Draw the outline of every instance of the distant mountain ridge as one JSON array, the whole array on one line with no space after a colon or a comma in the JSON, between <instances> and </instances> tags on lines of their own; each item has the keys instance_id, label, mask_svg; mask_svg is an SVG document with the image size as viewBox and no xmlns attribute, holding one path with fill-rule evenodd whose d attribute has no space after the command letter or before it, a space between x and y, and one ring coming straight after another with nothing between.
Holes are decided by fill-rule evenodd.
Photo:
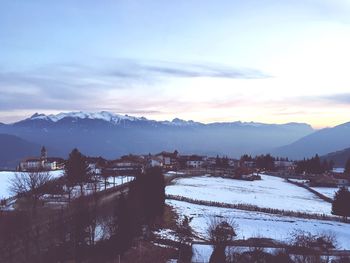
<instances>
[{"instance_id":1,"label":"distant mountain ridge","mask_svg":"<svg viewBox=\"0 0 350 263\"><path fill-rule=\"evenodd\" d=\"M94 119L107 121L113 123L118 123L123 120L135 121L136 120L142 120L143 118L132 117L127 115L115 114L110 112L104 111L94 113L90 112L85 112L79 111L81 112L76 112L60 113L56 115L52 114L48 115L36 113L29 118L31 120L46 120L54 122L57 122L65 118L89 119Z\"/></svg>"},{"instance_id":2,"label":"distant mountain ridge","mask_svg":"<svg viewBox=\"0 0 350 263\"><path fill-rule=\"evenodd\" d=\"M322 129L304 137L292 143L278 148L272 151L273 154L283 156L287 156L294 159L300 159L306 157L310 157L316 154L323 155L333 152L338 151L345 148L350 147L350 122L346 122L348 123L341 124L331 128Z\"/></svg>"},{"instance_id":3,"label":"distant mountain ridge","mask_svg":"<svg viewBox=\"0 0 350 263\"><path fill-rule=\"evenodd\" d=\"M321 160L333 161L335 165L335 167L339 167L344 168L347 160L350 158L350 148L347 148L342 150L326 154L327 155L321 156Z\"/></svg>"},{"instance_id":4,"label":"distant mountain ridge","mask_svg":"<svg viewBox=\"0 0 350 263\"><path fill-rule=\"evenodd\" d=\"M267 152L272 148L288 144L309 134L314 131L310 125L302 123L270 124L251 122L218 122L206 124L199 122L183 120L176 118L171 121L161 121L149 120L143 117L136 117L103 111L101 112L75 112L61 113L54 115L47 115L37 113L30 117L14 123L0 126L0 133L6 133L15 135L30 141L56 150L50 152L56 156L65 157L74 147L78 147L84 154L102 156L108 158L115 158L121 155L131 153L152 153L164 150L174 151L176 149L182 153L192 153L214 155L218 154L238 157L245 153Z\"/></svg>"},{"instance_id":5,"label":"distant mountain ridge","mask_svg":"<svg viewBox=\"0 0 350 263\"><path fill-rule=\"evenodd\" d=\"M53 114L48 115L36 113L29 118L23 120L16 123L21 123L22 121L37 120L43 120L55 122L58 122L65 119L79 119L100 120L112 123L113 124L122 124L123 121L135 122L140 121L146 121L159 124L181 126L200 125L219 126L217 125L246 126L258 127L267 126L303 126L312 129L311 125L304 123L298 123L294 122L282 124L270 124L255 122L243 122L239 121L229 122L215 122L207 124L190 120L187 121L179 118L175 118L171 121L166 120L164 121L160 121L150 120L144 117L137 117L126 115L118 114L106 111L94 112L88 112L81 111L77 112L69 112L65 113Z\"/></svg>"},{"instance_id":6,"label":"distant mountain ridge","mask_svg":"<svg viewBox=\"0 0 350 263\"><path fill-rule=\"evenodd\" d=\"M32 143L22 139L16 136L7 134L0 134L0 168L13 168L18 165L19 161L23 158L30 156L38 156L40 152L40 145Z\"/></svg>"}]
</instances>

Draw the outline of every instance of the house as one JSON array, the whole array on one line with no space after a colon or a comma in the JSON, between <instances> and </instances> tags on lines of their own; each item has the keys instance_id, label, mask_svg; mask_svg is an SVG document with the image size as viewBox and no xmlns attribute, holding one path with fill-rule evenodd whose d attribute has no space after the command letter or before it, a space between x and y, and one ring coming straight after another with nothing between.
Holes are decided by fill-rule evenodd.
<instances>
[{"instance_id":1,"label":"house","mask_svg":"<svg viewBox=\"0 0 350 263\"><path fill-rule=\"evenodd\" d=\"M91 173L97 175L102 174L102 171L105 166L107 162L104 158L100 157L86 157L86 161L87 163Z\"/></svg>"},{"instance_id":2,"label":"house","mask_svg":"<svg viewBox=\"0 0 350 263\"><path fill-rule=\"evenodd\" d=\"M229 164L229 167L237 168L240 167L240 160L234 159L230 159L228 160Z\"/></svg>"},{"instance_id":3,"label":"house","mask_svg":"<svg viewBox=\"0 0 350 263\"><path fill-rule=\"evenodd\" d=\"M205 157L196 155L192 155L187 157L186 164L187 168L199 168L203 166L204 162L204 158Z\"/></svg>"},{"instance_id":4,"label":"house","mask_svg":"<svg viewBox=\"0 0 350 263\"><path fill-rule=\"evenodd\" d=\"M19 166L19 170L22 171L37 170L41 169L44 165L44 161L40 158L32 157L28 158L27 158L21 161Z\"/></svg>"},{"instance_id":5,"label":"house","mask_svg":"<svg viewBox=\"0 0 350 263\"><path fill-rule=\"evenodd\" d=\"M46 157L46 162L44 162L44 168L47 170L63 170L65 165L65 160L63 158L55 157L48 157L47 159Z\"/></svg>"},{"instance_id":6,"label":"house","mask_svg":"<svg viewBox=\"0 0 350 263\"><path fill-rule=\"evenodd\" d=\"M128 156L123 156L119 159L111 161L108 162L104 170L103 171L104 175L111 176L136 176L142 173L146 164L146 159L142 156L130 155L126 155Z\"/></svg>"},{"instance_id":7,"label":"house","mask_svg":"<svg viewBox=\"0 0 350 263\"><path fill-rule=\"evenodd\" d=\"M333 176L335 179L338 187L345 186L350 186L350 176L343 174L337 173L333 173Z\"/></svg>"},{"instance_id":8,"label":"house","mask_svg":"<svg viewBox=\"0 0 350 263\"><path fill-rule=\"evenodd\" d=\"M254 161L243 161L245 162L241 163L241 166L247 168L256 168L256 162Z\"/></svg>"},{"instance_id":9,"label":"house","mask_svg":"<svg viewBox=\"0 0 350 263\"><path fill-rule=\"evenodd\" d=\"M162 167L163 165L163 160L160 158L152 156L149 156L147 159L147 165L145 166L150 167Z\"/></svg>"},{"instance_id":10,"label":"house","mask_svg":"<svg viewBox=\"0 0 350 263\"><path fill-rule=\"evenodd\" d=\"M19 165L18 170L23 171L27 171L44 170L46 171L63 169L64 167L64 159L56 157L47 157L47 151L44 145L41 149L41 153L40 157L30 157L25 159L21 161Z\"/></svg>"},{"instance_id":11,"label":"house","mask_svg":"<svg viewBox=\"0 0 350 263\"><path fill-rule=\"evenodd\" d=\"M344 178L336 178L335 181L336 179L337 186L349 186L350 184L349 180Z\"/></svg>"},{"instance_id":12,"label":"house","mask_svg":"<svg viewBox=\"0 0 350 263\"><path fill-rule=\"evenodd\" d=\"M163 166L166 169L172 169L177 168L178 164L178 152L175 150L173 153L164 151L158 154L156 154L156 157L160 158L162 160Z\"/></svg>"},{"instance_id":13,"label":"house","mask_svg":"<svg viewBox=\"0 0 350 263\"><path fill-rule=\"evenodd\" d=\"M208 157L206 160L206 162L207 166L212 167L214 167L216 164L216 158L214 157Z\"/></svg>"}]
</instances>

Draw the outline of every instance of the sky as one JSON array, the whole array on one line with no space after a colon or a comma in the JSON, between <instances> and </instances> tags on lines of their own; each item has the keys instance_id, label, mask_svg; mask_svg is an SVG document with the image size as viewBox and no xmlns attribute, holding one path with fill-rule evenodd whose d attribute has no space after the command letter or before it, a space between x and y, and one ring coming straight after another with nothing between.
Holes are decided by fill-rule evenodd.
<instances>
[{"instance_id":1,"label":"sky","mask_svg":"<svg viewBox=\"0 0 350 263\"><path fill-rule=\"evenodd\" d=\"M350 0L215 0L180 0L174 1L152 0L62 0L58 1L36 0L0 0L0 122L9 123L25 118L36 112L48 114L71 111L108 111L160 120L179 118L204 122L227 121L252 121L270 123L305 122L316 128L328 127L350 121L350 73Z\"/></svg>"}]
</instances>

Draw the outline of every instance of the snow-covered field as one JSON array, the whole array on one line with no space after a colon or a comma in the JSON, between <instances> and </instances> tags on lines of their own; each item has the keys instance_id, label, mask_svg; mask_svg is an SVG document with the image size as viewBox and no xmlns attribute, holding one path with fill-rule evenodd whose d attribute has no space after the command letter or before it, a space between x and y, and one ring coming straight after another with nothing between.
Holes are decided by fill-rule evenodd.
<instances>
[{"instance_id":1,"label":"snow-covered field","mask_svg":"<svg viewBox=\"0 0 350 263\"><path fill-rule=\"evenodd\" d=\"M175 208L180 215L194 217L190 225L196 233L198 237L206 239L207 235L206 231L211 217L220 217L229 218L235 221L238 226L237 234L239 239L247 239L251 237L262 237L271 238L282 241L287 241L290 239L290 235L296 230L302 230L310 232L314 234L327 233L333 233L336 237L339 244L339 248L346 249L350 249L350 225L344 223L328 221L308 219L302 219L269 214L257 212L244 211L233 209L197 205L179 201L171 200L167 200L166 203Z\"/></svg>"},{"instance_id":2,"label":"snow-covered field","mask_svg":"<svg viewBox=\"0 0 350 263\"><path fill-rule=\"evenodd\" d=\"M314 190L328 197L333 199L334 197L335 192L337 192L339 188L322 187L310 187Z\"/></svg>"},{"instance_id":3,"label":"snow-covered field","mask_svg":"<svg viewBox=\"0 0 350 263\"><path fill-rule=\"evenodd\" d=\"M10 190L9 192L10 180L15 177L16 172L2 171L0 171L0 199L9 198L11 195ZM63 170L55 170L57 171L53 171L49 172L52 178L57 178L63 175Z\"/></svg>"},{"instance_id":4,"label":"snow-covered field","mask_svg":"<svg viewBox=\"0 0 350 263\"><path fill-rule=\"evenodd\" d=\"M183 175L185 174L183 172L169 171L164 174L166 176Z\"/></svg>"},{"instance_id":5,"label":"snow-covered field","mask_svg":"<svg viewBox=\"0 0 350 263\"><path fill-rule=\"evenodd\" d=\"M11 197L11 194L9 190L10 184L10 180L15 177L16 172L0 171L0 200L5 199ZM120 185L131 181L135 179L133 176L119 176L115 177L109 177L107 180L107 188ZM57 178L62 176L64 171L62 170L58 170L56 171L51 171L49 172L52 178L52 179ZM77 197L80 195L80 188L81 187L77 186L72 190L71 196L72 198ZM104 179L101 179L101 182L97 185L97 189L98 191L106 189L105 188ZM93 186L91 186L85 185L84 188L86 195L94 190L92 190Z\"/></svg>"},{"instance_id":6,"label":"snow-covered field","mask_svg":"<svg viewBox=\"0 0 350 263\"><path fill-rule=\"evenodd\" d=\"M114 177L111 177L107 178L107 182L106 186L103 178L99 178L100 182L95 185L92 183L84 184L83 189L85 195L87 195L92 194L96 189L96 191L100 191L124 184L130 182L136 178L132 176L118 176ZM81 194L80 186L78 185L71 190L71 198L78 198ZM64 190L68 189L65 186ZM66 197L68 198L67 194Z\"/></svg>"},{"instance_id":7,"label":"snow-covered field","mask_svg":"<svg viewBox=\"0 0 350 263\"><path fill-rule=\"evenodd\" d=\"M231 204L249 204L267 208L271 208L322 214L331 214L331 204L324 201L306 189L299 187L287 182L282 178L265 175L261 175L262 180L254 181L246 181L205 176L188 178L182 178L174 180L174 184L167 187L166 192L167 194L183 196L189 198L200 200L221 202Z\"/></svg>"},{"instance_id":8,"label":"snow-covered field","mask_svg":"<svg viewBox=\"0 0 350 263\"><path fill-rule=\"evenodd\" d=\"M288 178L289 180L293 182L298 183L304 184L309 182L309 180L299 179Z\"/></svg>"},{"instance_id":9,"label":"snow-covered field","mask_svg":"<svg viewBox=\"0 0 350 263\"><path fill-rule=\"evenodd\" d=\"M334 167L333 172L338 173L344 173L345 169L346 168L335 168Z\"/></svg>"}]
</instances>

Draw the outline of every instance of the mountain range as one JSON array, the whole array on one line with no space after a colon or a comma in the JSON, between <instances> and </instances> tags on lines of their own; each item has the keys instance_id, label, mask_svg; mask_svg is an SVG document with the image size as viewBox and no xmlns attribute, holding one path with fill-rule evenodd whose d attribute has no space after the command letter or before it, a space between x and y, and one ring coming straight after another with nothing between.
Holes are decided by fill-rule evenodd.
<instances>
[{"instance_id":1,"label":"mountain range","mask_svg":"<svg viewBox=\"0 0 350 263\"><path fill-rule=\"evenodd\" d=\"M208 124L192 121L187 121L176 118L171 121L157 121L144 118L118 114L104 111L100 112L79 112L60 113L55 115L35 114L30 117L14 123L8 124L0 123L1 144L0 167L16 164L19 159L33 154L38 155L40 146L45 145L51 156L67 157L69 152L75 147L79 148L84 154L94 156L102 156L106 158L116 158L122 155L132 153L138 154L155 153L165 150L172 151L177 150L181 153L190 153L212 155L227 155L233 157L238 157L246 153L254 155L261 153L270 153L276 156L300 159L318 154L323 155L350 147L350 122L330 128L314 130L310 125L303 123L269 124L253 122L217 122ZM342 152L331 155L342 164L344 157L334 157ZM14 152L18 152L17 156Z\"/></svg>"},{"instance_id":2,"label":"mountain range","mask_svg":"<svg viewBox=\"0 0 350 263\"><path fill-rule=\"evenodd\" d=\"M267 152L274 148L289 144L305 136L312 134L314 131L310 125L302 123L270 124L251 122L219 122L206 124L198 122L181 120L177 118L171 121L157 121L144 118L117 114L103 111L98 113L78 112L61 113L56 115L35 114L26 119L10 124L0 125L0 133L11 134L38 145L45 145L49 151L49 155L54 156L66 157L71 150L75 147L79 148L86 155L102 156L108 158L115 158L125 154L133 153L138 154L153 153L165 150L173 151L177 149L180 153L192 153L212 155L221 154L237 157L245 153Z\"/></svg>"}]
</instances>

